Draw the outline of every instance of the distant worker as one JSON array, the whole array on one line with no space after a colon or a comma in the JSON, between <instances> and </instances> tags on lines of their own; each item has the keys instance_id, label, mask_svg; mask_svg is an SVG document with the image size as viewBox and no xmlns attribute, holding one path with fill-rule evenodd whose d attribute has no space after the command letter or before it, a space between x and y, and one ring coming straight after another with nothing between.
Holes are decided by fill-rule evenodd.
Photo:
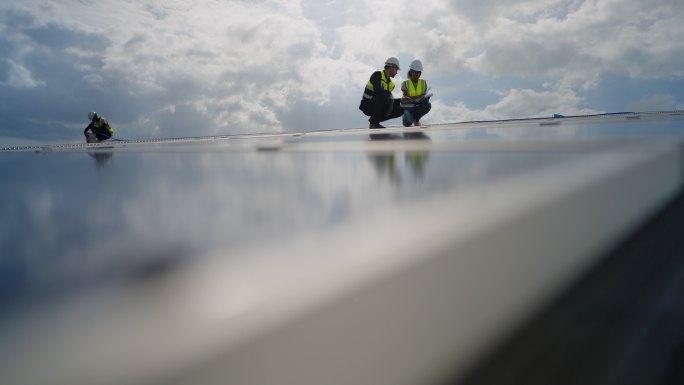
<instances>
[{"instance_id":1,"label":"distant worker","mask_svg":"<svg viewBox=\"0 0 684 385\"><path fill-rule=\"evenodd\" d=\"M106 119L100 116L95 112L89 112L88 116L90 123L84 131L87 143L103 141L109 139L113 136L113 129L109 124ZM88 133L89 130L92 133Z\"/></svg>"},{"instance_id":2,"label":"distant worker","mask_svg":"<svg viewBox=\"0 0 684 385\"><path fill-rule=\"evenodd\" d=\"M387 120L399 117L404 113L400 105L400 101L393 98L392 92L395 86L391 79L396 75L399 70L399 60L395 57L391 57L386 60L383 70L374 72L371 76L365 88L359 108L366 116L369 116L369 128L385 128L380 123Z\"/></svg>"},{"instance_id":3,"label":"distant worker","mask_svg":"<svg viewBox=\"0 0 684 385\"><path fill-rule=\"evenodd\" d=\"M408 80L402 81L401 88L403 95L400 106L403 108L403 125L407 127L412 125L421 126L420 119L431 110L431 105L430 100L431 94L427 94L428 90L427 83L424 79L420 79L423 70L423 66L420 60L416 59L410 64L407 76Z\"/></svg>"}]
</instances>

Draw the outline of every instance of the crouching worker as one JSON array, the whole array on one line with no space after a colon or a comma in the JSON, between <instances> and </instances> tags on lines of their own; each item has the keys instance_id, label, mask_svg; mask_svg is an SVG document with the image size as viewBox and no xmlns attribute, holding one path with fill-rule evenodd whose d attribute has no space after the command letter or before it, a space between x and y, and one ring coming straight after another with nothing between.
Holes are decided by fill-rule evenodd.
<instances>
[{"instance_id":1,"label":"crouching worker","mask_svg":"<svg viewBox=\"0 0 684 385\"><path fill-rule=\"evenodd\" d=\"M391 57L386 60L383 71L377 71L372 74L365 88L359 108L366 116L369 116L369 128L385 128L380 123L387 120L399 117L404 113L400 105L400 101L393 98L392 92L395 86L391 79L396 75L399 70L399 60L395 57Z\"/></svg>"},{"instance_id":2,"label":"crouching worker","mask_svg":"<svg viewBox=\"0 0 684 385\"><path fill-rule=\"evenodd\" d=\"M113 130L105 118L101 117L95 112L89 112L88 117L91 123L85 128L84 133L87 143L100 142L109 139L113 136ZM91 131L90 133L87 131Z\"/></svg>"},{"instance_id":3,"label":"crouching worker","mask_svg":"<svg viewBox=\"0 0 684 385\"><path fill-rule=\"evenodd\" d=\"M406 81L402 82L401 86L403 97L401 100L401 106L403 109L403 125L407 127L412 125L421 126L420 119L431 110L431 103L428 101L432 94L427 94L428 89L426 81L420 78L423 70L422 62L416 59L410 65Z\"/></svg>"}]
</instances>

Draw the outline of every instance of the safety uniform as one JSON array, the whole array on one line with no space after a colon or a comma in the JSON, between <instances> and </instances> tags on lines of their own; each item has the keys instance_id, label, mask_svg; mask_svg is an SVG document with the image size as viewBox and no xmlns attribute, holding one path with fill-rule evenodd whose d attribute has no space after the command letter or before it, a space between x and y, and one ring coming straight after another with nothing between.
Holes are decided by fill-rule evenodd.
<instances>
[{"instance_id":1,"label":"safety uniform","mask_svg":"<svg viewBox=\"0 0 684 385\"><path fill-rule=\"evenodd\" d=\"M414 124L418 125L421 118L431 110L431 104L428 99L423 99L419 101L408 97L402 97L400 105L403 109L403 117L402 122L404 126L408 127ZM411 97L417 97L425 94L427 90L427 84L425 80L421 79L416 83L409 79L402 82L401 87L403 93Z\"/></svg>"},{"instance_id":2,"label":"safety uniform","mask_svg":"<svg viewBox=\"0 0 684 385\"><path fill-rule=\"evenodd\" d=\"M373 73L366 86L363 95L363 99L367 99L372 100L376 93L376 88L378 93L391 95L391 92L394 90L395 86L391 79L387 77L386 73L383 71L377 71Z\"/></svg>"},{"instance_id":3,"label":"safety uniform","mask_svg":"<svg viewBox=\"0 0 684 385\"><path fill-rule=\"evenodd\" d=\"M370 117L368 121L372 124L378 124L383 121L401 116L404 113L399 104L399 100L394 100L392 93L395 87L391 79L386 75L385 71L376 71L371 76L365 88L359 108L364 114Z\"/></svg>"},{"instance_id":4,"label":"safety uniform","mask_svg":"<svg viewBox=\"0 0 684 385\"><path fill-rule=\"evenodd\" d=\"M401 86L402 92L406 92L410 97L415 97L420 96L426 93L427 87L427 82L423 79L419 79L417 84L415 84L409 79L402 82ZM401 107L406 108L410 108L415 107L418 103L413 100L413 99L405 97L401 99Z\"/></svg>"},{"instance_id":5,"label":"safety uniform","mask_svg":"<svg viewBox=\"0 0 684 385\"><path fill-rule=\"evenodd\" d=\"M98 116L88 125L84 131L86 135L89 130L94 133L98 141L102 141L108 139L112 137L114 132L112 128L109 124L107 120L102 117Z\"/></svg>"}]
</instances>

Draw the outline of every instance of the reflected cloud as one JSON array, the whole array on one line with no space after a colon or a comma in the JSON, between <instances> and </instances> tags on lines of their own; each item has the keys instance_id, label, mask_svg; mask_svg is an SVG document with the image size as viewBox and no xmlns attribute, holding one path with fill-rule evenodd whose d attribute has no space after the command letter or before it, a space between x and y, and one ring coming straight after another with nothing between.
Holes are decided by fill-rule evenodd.
<instances>
[{"instance_id":1,"label":"reflected cloud","mask_svg":"<svg viewBox=\"0 0 684 385\"><path fill-rule=\"evenodd\" d=\"M219 250L229 259L255 243L275 244L298 234L323 232L347 218L370 214L397 199L389 190L380 192L374 170L358 160L358 154L344 154L335 158L325 154L233 153L121 153L113 163L113 152L92 152L84 153L23 154L22 168L5 181L0 197L0 228L7 229L6 238L0 242L0 277L14 277L5 283L0 304L14 296L41 296L115 280L137 271L143 276L166 270L166 259L178 260L180 255L172 250L182 250L182 259ZM8 163L0 172L6 174L15 163ZM86 159L95 160L93 168Z\"/></svg>"},{"instance_id":2,"label":"reflected cloud","mask_svg":"<svg viewBox=\"0 0 684 385\"><path fill-rule=\"evenodd\" d=\"M433 143L450 139L451 131L430 130L431 141L407 140L402 135L390 147L381 142L367 144L374 150L321 152L253 151L223 151L218 148L195 151L134 151L118 151L114 163L112 151L3 154L0 160L0 231L0 280L2 284L2 301L17 296L45 295L114 279L138 271L141 278L167 270L166 259L183 260L220 250L224 258L239 260L250 247L262 244L275 245L305 234L319 235L351 221L372 217L384 210L402 209L411 204L448 191L458 191L564 161L578 155L573 152L536 152L498 151L497 147L475 146L469 151L431 151ZM555 130L559 128L534 126L530 131ZM453 130L459 142L466 131ZM291 262L287 255L278 262L284 266Z\"/></svg>"},{"instance_id":3,"label":"reflected cloud","mask_svg":"<svg viewBox=\"0 0 684 385\"><path fill-rule=\"evenodd\" d=\"M600 199L583 209L588 211L615 195L588 183L610 184L632 171L621 164L649 172L640 166L648 162L652 168L679 159L677 148L656 163L642 156L651 146L611 147L602 142L595 145L481 140L463 141L464 129L442 130L430 130L431 141L367 142L365 130L354 144L346 134L317 147L314 136L272 147L246 146L229 148L230 140L216 144L122 146L114 163L112 152L76 151L7 152L0 154L0 339L6 347L0 354L0 368L6 384L97 383L108 372L110 383L143 383L152 379L184 380L172 377L217 357L236 346L247 348L249 363L263 351L242 343L259 340L283 323L301 330L313 330L297 320L304 310L325 309L323 323L335 318L340 307L379 309L355 300L367 297L402 305L400 295L390 297L358 295L373 285L381 292L403 293L386 278L401 280L411 268L429 280L441 271L484 272L493 276L510 271L490 262L487 252L502 255L485 241L512 230L536 236L543 227L542 217L551 218L552 242L567 228L559 225L584 197L576 192L589 190ZM526 132L562 132L563 126L543 126L527 126ZM506 252L521 237L509 235L497 246ZM417 324L411 314L426 314L420 309L403 316L408 331ZM459 290L470 303L481 303L473 290ZM548 242L535 258L546 261L546 250L559 250ZM425 297L429 299L445 287L440 280ZM433 264L435 256L464 264ZM527 284L525 270L509 282ZM660 125L638 123L646 133ZM424 287L422 277L404 288ZM533 285L528 287L531 298L541 291ZM472 260L497 268L488 272ZM580 235L567 238L569 245L584 237ZM563 209L546 211L561 200ZM372 318L353 316L351 324ZM391 284L369 285L375 278ZM631 121L616 128L638 127ZM356 354L358 344L352 343L349 352ZM443 275L444 282L462 282ZM445 322L447 335L454 322ZM445 314L438 305L433 314ZM524 249L515 256L528 256ZM297 350L277 349L288 354Z\"/></svg>"},{"instance_id":4,"label":"reflected cloud","mask_svg":"<svg viewBox=\"0 0 684 385\"><path fill-rule=\"evenodd\" d=\"M114 163L112 151L85 153L61 153L19 154L14 157L5 156L0 172L3 177L3 188L0 192L0 226L6 236L0 243L0 276L7 278L3 290L5 300L18 294L50 293L114 279L126 271L153 270L165 265L161 256L177 254L159 250L184 250L184 255L196 255L204 250L222 250L225 255L232 255L256 242L275 244L296 234L322 232L350 218L368 215L397 201L416 194L400 175L408 166L402 154L380 154L371 165L363 161L363 154L340 154L224 153L120 153ZM392 189L379 188L384 182L377 174L387 172L398 179ZM151 269L142 254L155 256Z\"/></svg>"}]
</instances>

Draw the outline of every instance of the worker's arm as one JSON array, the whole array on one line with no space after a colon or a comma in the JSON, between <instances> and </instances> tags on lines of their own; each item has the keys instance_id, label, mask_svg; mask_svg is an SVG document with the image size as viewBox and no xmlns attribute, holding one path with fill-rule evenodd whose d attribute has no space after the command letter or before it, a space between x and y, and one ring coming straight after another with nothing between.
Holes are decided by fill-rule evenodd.
<instances>
[{"instance_id":1,"label":"worker's arm","mask_svg":"<svg viewBox=\"0 0 684 385\"><path fill-rule=\"evenodd\" d=\"M415 96L413 97L409 95L409 91L406 83L402 82L402 84L401 89L403 94L403 98L410 99L416 99L420 97L421 96Z\"/></svg>"}]
</instances>

